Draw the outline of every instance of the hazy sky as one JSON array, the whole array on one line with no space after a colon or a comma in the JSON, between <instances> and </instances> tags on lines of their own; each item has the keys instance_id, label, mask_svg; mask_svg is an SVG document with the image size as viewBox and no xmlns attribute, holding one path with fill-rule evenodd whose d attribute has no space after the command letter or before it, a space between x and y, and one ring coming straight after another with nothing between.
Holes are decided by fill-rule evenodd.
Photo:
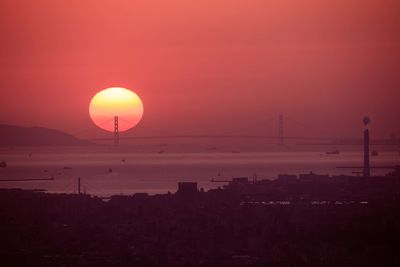
<instances>
[{"instance_id":1,"label":"hazy sky","mask_svg":"<svg viewBox=\"0 0 400 267\"><path fill-rule=\"evenodd\" d=\"M400 2L385 0L374 1L362 0L269 1L265 0L227 1L212 0L106 1L11 0L0 2L0 93L0 123L49 127L83 135L85 129L91 129L91 134L97 133L89 117L88 108L91 97L99 90L113 86L132 88L142 99L144 104L144 117L136 132L142 134L179 133L275 133L276 121L270 121L280 113L285 114L286 134L293 135L355 136L360 132L362 115L371 114L374 134L386 137L391 133L400 134L399 118L400 114Z\"/></svg>"}]
</instances>

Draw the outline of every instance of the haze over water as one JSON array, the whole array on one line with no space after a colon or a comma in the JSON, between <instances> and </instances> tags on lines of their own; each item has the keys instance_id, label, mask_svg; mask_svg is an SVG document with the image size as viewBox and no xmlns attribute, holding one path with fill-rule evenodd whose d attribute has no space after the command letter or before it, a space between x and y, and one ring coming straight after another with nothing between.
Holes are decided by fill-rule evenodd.
<instances>
[{"instance_id":1,"label":"haze over water","mask_svg":"<svg viewBox=\"0 0 400 267\"><path fill-rule=\"evenodd\" d=\"M275 179L279 173L294 174L314 172L320 174L350 174L357 169L337 169L336 166L362 166L362 153L357 151L350 151L342 152L338 155L328 155L323 152L314 151L310 152L244 152L238 153L213 151L196 153L192 152L167 152L163 153L151 152L108 151L104 149L73 149L63 150L57 149L26 149L12 150L4 149L0 151L0 157L7 161L8 167L0 169L0 179L18 179L49 178L53 176L55 180L47 181L1 182L1 188L46 189L50 192L67 193L77 192L77 178L82 177L82 190L92 195L105 196L116 194L129 194L144 192L151 194L175 192L179 181L197 181L200 188L209 189L224 185L226 183L214 183L209 180L213 178L220 180L229 180L233 177L247 177L251 180L255 174L258 179ZM371 166L398 165L400 157L397 151L386 151L371 159ZM371 174L383 174L390 171L385 169L373 169Z\"/></svg>"}]
</instances>

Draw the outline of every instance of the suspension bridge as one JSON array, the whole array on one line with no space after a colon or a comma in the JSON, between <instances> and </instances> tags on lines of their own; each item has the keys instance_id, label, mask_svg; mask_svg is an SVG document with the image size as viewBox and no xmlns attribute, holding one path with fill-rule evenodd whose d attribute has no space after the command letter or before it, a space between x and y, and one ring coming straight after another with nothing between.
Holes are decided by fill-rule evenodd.
<instances>
[{"instance_id":1,"label":"suspension bridge","mask_svg":"<svg viewBox=\"0 0 400 267\"><path fill-rule=\"evenodd\" d=\"M193 139L249 139L270 140L278 146L297 145L315 145L338 146L347 146L362 145L362 139L357 137L347 138L342 138L329 136L330 133L325 129L315 125L303 123L285 114L277 114L279 115L270 116L265 119L246 126L240 129L234 128L224 132L215 133L187 134L167 132L163 130L151 128L147 125L145 126L149 133L145 134L132 133L132 131L120 132L120 125L127 124L131 126L132 122L118 116L111 117L101 123L96 124L100 127L106 125L109 130L113 129L113 133L108 136L95 137L91 136L83 139L93 142L112 143L117 146L124 140L144 140ZM375 139L371 140L371 145L388 146L400 146L400 140L396 138L386 139ZM313 132L315 136L295 135L289 135L288 132L303 132ZM93 131L93 125L74 134L76 136L89 131ZM268 134L249 134L254 132L261 133L270 133ZM270 134L274 132L277 134Z\"/></svg>"},{"instance_id":2,"label":"suspension bridge","mask_svg":"<svg viewBox=\"0 0 400 267\"><path fill-rule=\"evenodd\" d=\"M132 123L118 116L116 116L98 124L98 126L109 125L113 124L113 136L107 137L101 137L87 138L87 140L95 142L98 141L107 141L114 142L115 147L120 144L120 140L154 139L158 140L161 139L267 139L276 140L278 145L284 146L286 140L309 141L313 141L324 142L328 144L337 142L337 138L331 138L312 136L289 136L284 134L284 121L290 119L286 116L280 113L276 120L274 119L269 119L267 126L275 122L277 130L277 135L247 134L243 133L235 134L228 133L220 134L181 134L167 133L144 135L129 135L127 134L121 135L119 127L121 122L129 124ZM297 123L298 124L304 127L308 127L301 124L302 123ZM293 122L297 122L295 120L291 120ZM162 131L154 131L158 133Z\"/></svg>"}]
</instances>

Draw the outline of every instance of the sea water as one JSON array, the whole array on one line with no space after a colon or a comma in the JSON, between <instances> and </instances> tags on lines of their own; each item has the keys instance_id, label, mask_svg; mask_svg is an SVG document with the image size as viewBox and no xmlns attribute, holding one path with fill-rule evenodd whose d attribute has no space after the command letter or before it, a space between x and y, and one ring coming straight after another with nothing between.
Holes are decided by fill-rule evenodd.
<instances>
[{"instance_id":1,"label":"sea water","mask_svg":"<svg viewBox=\"0 0 400 267\"><path fill-rule=\"evenodd\" d=\"M0 169L0 180L11 179L23 179L54 178L54 180L40 181L26 181L0 182L0 188L41 189L56 193L76 193L78 189L78 177L81 177L81 191L97 196L126 195L142 192L153 194L172 192L176 192L178 181L193 181L198 183L199 188L206 190L223 186L227 182L214 182L210 180L228 181L233 177L245 177L261 179L275 179L278 174L296 174L313 172L319 174L350 174L354 171L361 171L361 169L338 169L337 166L362 166L363 152L342 152L336 155L329 155L319 152L243 152L239 153L225 152L215 152L187 153L183 152L167 153L77 149L30 149L0 149L0 161L6 161L8 167ZM399 165L400 156L397 151L379 152L377 157L371 157L371 166ZM372 169L372 174L378 175L391 171L390 169Z\"/></svg>"}]
</instances>

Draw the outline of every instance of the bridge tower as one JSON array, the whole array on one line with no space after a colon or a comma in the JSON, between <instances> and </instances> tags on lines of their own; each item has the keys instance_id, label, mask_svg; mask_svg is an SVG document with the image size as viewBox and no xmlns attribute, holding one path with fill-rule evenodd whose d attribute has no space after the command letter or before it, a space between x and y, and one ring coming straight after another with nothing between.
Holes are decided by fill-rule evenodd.
<instances>
[{"instance_id":1,"label":"bridge tower","mask_svg":"<svg viewBox=\"0 0 400 267\"><path fill-rule=\"evenodd\" d=\"M119 145L119 127L118 122L119 124L118 116L114 116L114 145L117 146Z\"/></svg>"},{"instance_id":2,"label":"bridge tower","mask_svg":"<svg viewBox=\"0 0 400 267\"><path fill-rule=\"evenodd\" d=\"M284 137L283 120L283 114L279 114L278 121L278 145L280 145L280 146L284 145Z\"/></svg>"}]
</instances>

